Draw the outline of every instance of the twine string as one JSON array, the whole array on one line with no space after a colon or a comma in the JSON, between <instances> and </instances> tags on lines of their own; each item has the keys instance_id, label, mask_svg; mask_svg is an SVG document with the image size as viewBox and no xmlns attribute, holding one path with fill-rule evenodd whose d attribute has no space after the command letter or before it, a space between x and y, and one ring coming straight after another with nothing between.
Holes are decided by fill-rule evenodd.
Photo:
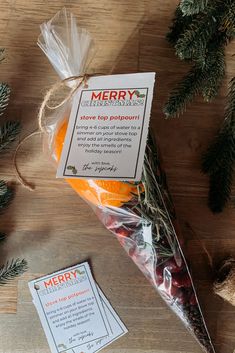
<instances>
[{"instance_id":1,"label":"twine string","mask_svg":"<svg viewBox=\"0 0 235 353\"><path fill-rule=\"evenodd\" d=\"M47 124L46 117L45 113L47 109L50 110L55 110L61 107L70 100L79 88L83 85L84 89L88 87L88 81L90 77L105 75L101 73L88 74L86 73L83 75L73 76L66 78L61 81L55 83L46 93L39 109L38 116L38 128L28 135L23 138L19 143L15 150L13 158L13 165L16 177L20 184L28 190L32 191L36 188L33 185L26 181L26 180L22 175L19 169L17 162L17 154L22 146L27 140L36 135L42 134L47 132ZM68 95L60 102L56 105L49 105L51 98L59 91L68 85L66 84L70 82L78 80L78 82L75 87L71 89Z\"/></svg>"},{"instance_id":2,"label":"twine string","mask_svg":"<svg viewBox=\"0 0 235 353\"><path fill-rule=\"evenodd\" d=\"M41 131L37 131L39 130L37 129L22 139L17 146L14 152L13 159L13 164L16 176L21 185L30 191L32 191L34 190L34 186L26 181L20 172L17 163L17 153L20 148L27 140L33 136L40 134L41 134Z\"/></svg>"},{"instance_id":3,"label":"twine string","mask_svg":"<svg viewBox=\"0 0 235 353\"><path fill-rule=\"evenodd\" d=\"M47 91L45 95L42 103L39 109L38 118L38 126L40 131L42 132L46 132L46 126L47 128L46 122L44 123L46 109L53 110L55 110L59 108L69 101L73 96L76 91L84 84L84 88L88 88L88 79L92 76L99 75L97 74L83 74L85 75L73 76L72 76L56 83ZM68 83L75 80L79 80L78 84L73 88L71 89L69 93L61 102L56 105L52 106L48 104L51 99L51 97L55 95L58 91L67 86L67 82Z\"/></svg>"}]
</instances>

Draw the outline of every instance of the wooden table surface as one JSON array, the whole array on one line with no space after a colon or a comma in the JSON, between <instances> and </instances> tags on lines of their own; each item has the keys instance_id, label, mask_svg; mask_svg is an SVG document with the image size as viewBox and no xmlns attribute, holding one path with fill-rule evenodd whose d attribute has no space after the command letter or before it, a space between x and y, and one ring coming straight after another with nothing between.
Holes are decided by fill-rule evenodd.
<instances>
[{"instance_id":1,"label":"wooden table surface","mask_svg":"<svg viewBox=\"0 0 235 353\"><path fill-rule=\"evenodd\" d=\"M222 215L213 216L207 208L208 179L200 173L200 157L223 120L224 89L213 104L207 104L198 99L188 109L187 113L179 119L167 121L163 118L162 107L171 87L188 69L185 64L178 60L164 37L178 0L82 0L78 1L14 0L0 0L0 46L6 48L7 57L0 67L0 80L9 82L13 91L8 117L20 119L23 126L21 138L36 128L38 107L45 91L57 78L51 66L36 44L40 24L49 19L65 5L76 14L81 25L87 28L95 39L97 50L92 66L96 71L122 73L142 71L157 71L156 93L154 97L152 122L162 154L170 190L172 194L185 241L185 252L190 259L195 282L209 329L218 353L232 353L235 348L235 309L213 294L211 289L212 273L198 238L202 240L213 258L215 265L228 254L235 255L235 211L233 207L228 208ZM25 257L29 263L29 269L27 273L7 286L0 287L0 353L48 353L49 349L38 317L33 306L27 284L30 279L88 259L90 260L95 278L129 329L129 333L104 350L109 353L200 353L201 349L174 314L170 311L111 234L98 221L92 211L63 181L55 179L55 171L48 158L42 151L42 139L36 135L21 148L18 160L21 171L36 187L34 192L27 191L16 181L12 164L12 150L1 156L0 165L1 176L15 184L16 196L14 202L0 220L1 230L8 233L8 239L0 248L2 263L13 257ZM232 62L233 45L227 49L227 81L235 68Z\"/></svg>"}]
</instances>

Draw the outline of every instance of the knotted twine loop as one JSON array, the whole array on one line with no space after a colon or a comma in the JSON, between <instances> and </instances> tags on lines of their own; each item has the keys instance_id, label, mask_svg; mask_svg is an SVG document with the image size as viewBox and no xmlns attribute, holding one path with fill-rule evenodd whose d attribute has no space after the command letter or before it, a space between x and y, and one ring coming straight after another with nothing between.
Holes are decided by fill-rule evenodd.
<instances>
[{"instance_id":1,"label":"knotted twine loop","mask_svg":"<svg viewBox=\"0 0 235 353\"><path fill-rule=\"evenodd\" d=\"M48 90L40 107L38 115L38 123L39 131L42 132L46 132L46 128L47 126L45 121L45 113L46 109L52 110L56 110L62 106L71 99L77 90L83 85L84 85L84 89L88 87L88 79L93 76L97 76L102 74L95 73L97 74L86 74L78 76L72 76L56 83ZM52 106L51 107L48 103L51 99L52 96L63 88L67 86L66 84L75 80L79 80L78 84L72 89L71 89L69 93L59 104Z\"/></svg>"},{"instance_id":2,"label":"knotted twine loop","mask_svg":"<svg viewBox=\"0 0 235 353\"><path fill-rule=\"evenodd\" d=\"M47 132L47 124L45 114L46 109L52 110L56 110L62 106L71 99L77 90L83 85L84 89L88 87L88 81L90 77L105 75L102 73L97 73L89 74L85 73L85 75L73 76L66 78L61 81L57 82L47 91L45 95L42 103L39 109L38 118L38 128L28 135L21 140L15 150L13 158L13 165L15 172L16 177L21 185L32 192L35 188L33 185L27 182L20 172L17 163L17 154L20 148L27 140L33 136ZM49 102L54 94L62 89L62 88L67 87L67 83L71 82L77 80L78 80L78 84L70 90L69 94L58 104L53 106L49 105Z\"/></svg>"}]
</instances>

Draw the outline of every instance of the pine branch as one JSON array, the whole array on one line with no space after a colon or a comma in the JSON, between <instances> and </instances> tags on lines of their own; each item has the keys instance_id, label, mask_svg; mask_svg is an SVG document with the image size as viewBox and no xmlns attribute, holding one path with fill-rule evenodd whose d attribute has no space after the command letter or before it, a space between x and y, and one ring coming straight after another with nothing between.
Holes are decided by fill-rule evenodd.
<instances>
[{"instance_id":1,"label":"pine branch","mask_svg":"<svg viewBox=\"0 0 235 353\"><path fill-rule=\"evenodd\" d=\"M208 46L208 53L204 64L196 63L190 71L178 84L171 94L163 110L167 118L168 117L174 117L185 111L187 104L190 103L197 94L202 93L204 98L206 101L211 100L216 96L218 92L225 74L225 65L224 44L226 41L226 33L215 36Z\"/></svg>"},{"instance_id":2,"label":"pine branch","mask_svg":"<svg viewBox=\"0 0 235 353\"><path fill-rule=\"evenodd\" d=\"M14 259L13 260L0 267L0 285L4 285L9 281L20 275L27 270L28 266L26 260ZM0 151L5 149L10 143L14 141L17 135L20 131L20 123L16 122L8 121L0 126ZM7 207L13 198L14 194L13 190L7 186L6 182L0 179L0 212ZM2 115L6 108L8 104L10 96L10 89L7 83L0 83L0 116ZM0 241L3 241L6 237L5 233L0 232ZM3 59L4 49L0 49L0 63Z\"/></svg>"},{"instance_id":3,"label":"pine branch","mask_svg":"<svg viewBox=\"0 0 235 353\"><path fill-rule=\"evenodd\" d=\"M192 22L188 29L183 34L179 39L175 47L177 56L178 55L181 60L193 60L202 64L204 63L206 56L206 51L208 44L212 37L218 30L221 23L221 20L225 11L224 5L219 2L214 1L213 6L208 7L208 11L204 14L197 16Z\"/></svg>"},{"instance_id":4,"label":"pine branch","mask_svg":"<svg viewBox=\"0 0 235 353\"><path fill-rule=\"evenodd\" d=\"M0 62L4 60L4 51L6 51L2 48L0 48Z\"/></svg>"},{"instance_id":5,"label":"pine branch","mask_svg":"<svg viewBox=\"0 0 235 353\"><path fill-rule=\"evenodd\" d=\"M14 193L13 189L12 189L8 187L7 186L7 191L2 195L0 195L0 212L1 212L8 207L13 199L14 195Z\"/></svg>"},{"instance_id":6,"label":"pine branch","mask_svg":"<svg viewBox=\"0 0 235 353\"><path fill-rule=\"evenodd\" d=\"M233 77L230 82L229 85L229 90L227 99L227 103L225 111L225 121L226 123L230 123L231 128L234 130L235 128L235 90L235 77Z\"/></svg>"},{"instance_id":7,"label":"pine branch","mask_svg":"<svg viewBox=\"0 0 235 353\"><path fill-rule=\"evenodd\" d=\"M166 38L168 41L170 43L175 46L175 45L180 37L186 30L192 22L193 21L193 17L191 16L184 16L180 8L180 6L177 6L175 13L175 16L169 29L170 29L166 36Z\"/></svg>"},{"instance_id":8,"label":"pine branch","mask_svg":"<svg viewBox=\"0 0 235 353\"><path fill-rule=\"evenodd\" d=\"M215 98L217 96L223 80L225 76L225 70L226 66L225 59L225 53L224 46L220 46L222 47L218 48L214 51L209 50L207 59L211 60L210 70L207 70L207 77L203 84L201 88L201 92L205 101L209 102ZM209 58L212 54L213 58Z\"/></svg>"},{"instance_id":9,"label":"pine branch","mask_svg":"<svg viewBox=\"0 0 235 353\"><path fill-rule=\"evenodd\" d=\"M227 165L223 168L222 168L217 172L213 173L210 177L210 188L209 192L208 205L212 212L215 213L219 213L223 211L223 209L226 205L230 198L232 181L233 177L233 168L231 165Z\"/></svg>"},{"instance_id":10,"label":"pine branch","mask_svg":"<svg viewBox=\"0 0 235 353\"><path fill-rule=\"evenodd\" d=\"M205 10L208 4L208 0L182 0L180 4L180 8L185 16L193 15L203 11Z\"/></svg>"},{"instance_id":11,"label":"pine branch","mask_svg":"<svg viewBox=\"0 0 235 353\"><path fill-rule=\"evenodd\" d=\"M0 128L0 151L1 151L7 148L8 145L15 140L20 131L21 127L20 128L20 123L15 121L7 121L7 122L1 125Z\"/></svg>"},{"instance_id":12,"label":"pine branch","mask_svg":"<svg viewBox=\"0 0 235 353\"><path fill-rule=\"evenodd\" d=\"M218 93L223 79L225 75L225 56L224 51L225 47L235 36L235 0L182 0L176 10L175 16L171 30L167 37L170 42L175 45L176 53L182 60L190 60L195 62L194 66L172 92L164 108L164 112L167 117L176 116L185 110L187 103L191 102L196 94L202 93L203 97L205 101L211 101ZM217 137L208 149L207 153L203 157L202 170L210 176L209 206L213 212L220 212L230 198L233 174L235 163L235 77L230 83L224 123Z\"/></svg>"},{"instance_id":13,"label":"pine branch","mask_svg":"<svg viewBox=\"0 0 235 353\"><path fill-rule=\"evenodd\" d=\"M235 161L235 77L230 81L226 107L225 112L225 119L222 127L219 133L215 139L209 147L206 153L203 157L202 166L202 171L207 174L213 174L224 167L225 164L232 165Z\"/></svg>"},{"instance_id":14,"label":"pine branch","mask_svg":"<svg viewBox=\"0 0 235 353\"><path fill-rule=\"evenodd\" d=\"M6 182L2 180L0 180L0 197L6 193L8 189Z\"/></svg>"},{"instance_id":15,"label":"pine branch","mask_svg":"<svg viewBox=\"0 0 235 353\"><path fill-rule=\"evenodd\" d=\"M229 168L227 167L235 162L235 139L234 132L228 127L224 128L220 131L218 135L208 149L202 160L202 171L206 174L210 175L215 174L220 170L224 168Z\"/></svg>"},{"instance_id":16,"label":"pine branch","mask_svg":"<svg viewBox=\"0 0 235 353\"><path fill-rule=\"evenodd\" d=\"M8 207L14 196L14 190L7 186L6 182L2 180L0 180L0 212L1 212L7 207Z\"/></svg>"},{"instance_id":17,"label":"pine branch","mask_svg":"<svg viewBox=\"0 0 235 353\"><path fill-rule=\"evenodd\" d=\"M0 232L0 242L4 241L6 238L6 234L2 232Z\"/></svg>"},{"instance_id":18,"label":"pine branch","mask_svg":"<svg viewBox=\"0 0 235 353\"><path fill-rule=\"evenodd\" d=\"M172 92L167 102L164 107L163 111L167 118L177 116L181 113L185 111L187 103L191 102L195 96L195 95L199 93L205 78L203 71L194 66L190 71L183 79L183 80L179 82L177 86Z\"/></svg>"},{"instance_id":19,"label":"pine branch","mask_svg":"<svg viewBox=\"0 0 235 353\"><path fill-rule=\"evenodd\" d=\"M10 87L5 83L0 83L0 116L2 115L8 105L9 100L10 96Z\"/></svg>"},{"instance_id":20,"label":"pine branch","mask_svg":"<svg viewBox=\"0 0 235 353\"><path fill-rule=\"evenodd\" d=\"M227 5L232 0L225 0L225 3L218 0L214 2L213 7L210 6L208 14L200 14L195 17L189 29L182 34L176 44L176 48L180 46L183 43L185 38L189 38L189 45L195 45L196 41L201 42L201 36L197 31L201 30L200 23L202 22L204 34L208 34L208 32L203 26L207 26L208 20L213 22L213 26L209 26L209 31L213 28L217 30L208 43L204 40L195 64L188 74L183 79L172 92L164 108L164 112L167 117L176 116L185 111L187 104L192 101L196 94L202 93L205 101L211 101L218 93L223 79L225 75L225 62L224 47L231 39L231 37L227 30L219 31L217 27L224 16L228 11ZM179 6L177 10L181 15L182 21L190 16L183 16ZM217 20L212 16L208 16L213 13L217 15ZM195 20L199 25L194 29ZM193 34L193 38L189 37L189 33Z\"/></svg>"},{"instance_id":21,"label":"pine branch","mask_svg":"<svg viewBox=\"0 0 235 353\"><path fill-rule=\"evenodd\" d=\"M221 212L228 201L230 197L231 192L233 172L235 164L235 76L230 82L226 108L225 113L225 118L223 126L220 132L203 157L202 166L202 171L210 176L209 206L213 212Z\"/></svg>"},{"instance_id":22,"label":"pine branch","mask_svg":"<svg viewBox=\"0 0 235 353\"><path fill-rule=\"evenodd\" d=\"M231 39L235 37L235 4L234 0L227 0L227 1L226 5L225 3L226 9L223 16L221 21L221 25L220 30L222 31L226 31L228 35L230 38Z\"/></svg>"},{"instance_id":23,"label":"pine branch","mask_svg":"<svg viewBox=\"0 0 235 353\"><path fill-rule=\"evenodd\" d=\"M6 284L9 280L11 280L25 272L28 268L26 260L23 260L17 259L15 260L10 261L12 262L8 262L0 268L0 285Z\"/></svg>"}]
</instances>

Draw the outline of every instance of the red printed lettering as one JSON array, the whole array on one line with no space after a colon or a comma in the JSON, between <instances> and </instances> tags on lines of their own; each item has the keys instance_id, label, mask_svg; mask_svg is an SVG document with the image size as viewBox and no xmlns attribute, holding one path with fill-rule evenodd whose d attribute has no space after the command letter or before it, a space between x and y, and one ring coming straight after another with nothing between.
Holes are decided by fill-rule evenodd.
<instances>
[{"instance_id":1,"label":"red printed lettering","mask_svg":"<svg viewBox=\"0 0 235 353\"><path fill-rule=\"evenodd\" d=\"M44 281L44 284L46 288L53 285L52 280L51 278L48 282Z\"/></svg>"},{"instance_id":2,"label":"red printed lettering","mask_svg":"<svg viewBox=\"0 0 235 353\"><path fill-rule=\"evenodd\" d=\"M92 92L91 100L95 100L96 99L100 100L101 98L102 91L101 93L101 91L97 93L96 92Z\"/></svg>"}]
</instances>

